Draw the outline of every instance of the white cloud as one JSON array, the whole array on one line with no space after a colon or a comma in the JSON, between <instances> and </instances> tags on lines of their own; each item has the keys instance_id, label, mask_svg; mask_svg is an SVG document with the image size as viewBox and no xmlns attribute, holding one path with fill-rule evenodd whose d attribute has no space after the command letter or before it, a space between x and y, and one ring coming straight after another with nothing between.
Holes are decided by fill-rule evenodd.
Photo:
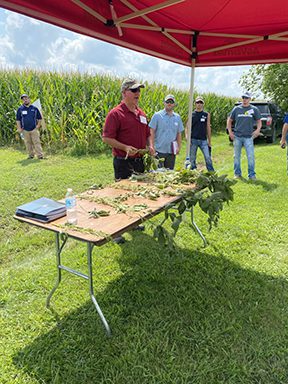
<instances>
[{"instance_id":1,"label":"white cloud","mask_svg":"<svg viewBox=\"0 0 288 384\"><path fill-rule=\"evenodd\" d=\"M4 37L0 37L0 65L3 66L9 66L10 63L9 62L7 59L10 54L14 52L14 45L12 41L10 40L8 36L2 36Z\"/></svg>"},{"instance_id":2,"label":"white cloud","mask_svg":"<svg viewBox=\"0 0 288 384\"><path fill-rule=\"evenodd\" d=\"M234 96L239 96L239 93L241 93L241 89L238 83L241 76L244 72L248 70L249 66L235 66L231 67L196 68L196 83L198 90L201 90L201 92L213 92L218 94Z\"/></svg>"},{"instance_id":3,"label":"white cloud","mask_svg":"<svg viewBox=\"0 0 288 384\"><path fill-rule=\"evenodd\" d=\"M170 87L188 90L190 85L190 68L159 59L84 36L11 12L0 9L0 25L2 26L0 34L0 65L18 68L27 67L61 71L70 70L92 73L106 73L121 77L127 76L132 74L142 80L165 84ZM238 96L241 91L238 81L246 67L233 67L195 68L195 87L200 93L212 92L229 96Z\"/></svg>"},{"instance_id":4,"label":"white cloud","mask_svg":"<svg viewBox=\"0 0 288 384\"><path fill-rule=\"evenodd\" d=\"M10 31L12 29L21 29L23 26L25 22L25 19L19 14L5 11L7 12L6 25L5 27L6 31ZM32 19L28 18L26 18L28 23L32 23L31 22Z\"/></svg>"}]
</instances>

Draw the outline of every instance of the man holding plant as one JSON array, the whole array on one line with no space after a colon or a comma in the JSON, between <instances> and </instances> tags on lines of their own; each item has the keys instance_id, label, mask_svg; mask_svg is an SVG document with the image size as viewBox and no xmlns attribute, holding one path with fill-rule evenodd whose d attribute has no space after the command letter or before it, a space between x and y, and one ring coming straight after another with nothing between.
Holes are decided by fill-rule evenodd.
<instances>
[{"instance_id":1,"label":"man holding plant","mask_svg":"<svg viewBox=\"0 0 288 384\"><path fill-rule=\"evenodd\" d=\"M144 173L143 153L140 151L146 148L147 143L149 143L149 149L151 154L155 154L151 142L150 130L148 126L146 115L138 106L140 95L140 90L145 87L144 84L140 84L134 79L129 78L124 80L121 87L122 99L121 103L110 111L106 118L102 136L103 142L112 147L113 161L115 180L127 179L131 176L133 172L138 173Z\"/></svg>"}]
</instances>

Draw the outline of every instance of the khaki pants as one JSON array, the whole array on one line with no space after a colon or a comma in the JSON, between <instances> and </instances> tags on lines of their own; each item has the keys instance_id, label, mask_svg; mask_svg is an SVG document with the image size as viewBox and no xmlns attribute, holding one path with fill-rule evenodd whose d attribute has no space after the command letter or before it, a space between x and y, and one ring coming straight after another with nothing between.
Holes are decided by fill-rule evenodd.
<instances>
[{"instance_id":1,"label":"khaki pants","mask_svg":"<svg viewBox=\"0 0 288 384\"><path fill-rule=\"evenodd\" d=\"M35 128L34 130L30 131L23 130L24 138L24 140L29 157L34 157L35 152L38 158L43 158L43 153L40 140L40 135L38 129Z\"/></svg>"}]
</instances>

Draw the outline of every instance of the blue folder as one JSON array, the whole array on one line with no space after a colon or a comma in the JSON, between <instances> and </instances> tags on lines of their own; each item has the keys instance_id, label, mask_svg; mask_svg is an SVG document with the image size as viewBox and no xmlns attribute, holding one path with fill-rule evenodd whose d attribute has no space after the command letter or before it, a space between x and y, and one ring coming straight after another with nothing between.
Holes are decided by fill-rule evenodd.
<instances>
[{"instance_id":1,"label":"blue folder","mask_svg":"<svg viewBox=\"0 0 288 384\"><path fill-rule=\"evenodd\" d=\"M41 198L17 207L16 215L43 222L49 222L66 215L66 209L65 204L48 198Z\"/></svg>"}]
</instances>

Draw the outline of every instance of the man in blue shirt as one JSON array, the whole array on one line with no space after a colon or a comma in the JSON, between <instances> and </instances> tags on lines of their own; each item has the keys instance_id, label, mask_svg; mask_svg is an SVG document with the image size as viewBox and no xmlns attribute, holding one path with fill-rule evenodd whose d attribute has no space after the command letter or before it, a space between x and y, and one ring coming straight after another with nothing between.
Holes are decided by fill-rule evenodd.
<instances>
[{"instance_id":1,"label":"man in blue shirt","mask_svg":"<svg viewBox=\"0 0 288 384\"><path fill-rule=\"evenodd\" d=\"M16 119L17 129L19 133L23 133L24 137L24 140L28 154L28 158L30 159L34 158L35 152L38 158L39 159L43 159L43 153L40 140L39 127L40 129L42 117L38 108L32 105L31 104L29 96L26 94L21 94L22 105L18 109L16 115Z\"/></svg>"},{"instance_id":2,"label":"man in blue shirt","mask_svg":"<svg viewBox=\"0 0 288 384\"><path fill-rule=\"evenodd\" d=\"M231 140L233 140L234 148L234 178L242 178L241 169L241 150L243 145L245 147L248 164L248 178L251 180L256 180L254 151L254 146L253 139L259 136L261 127L262 125L260 112L257 107L250 104L250 101L252 96L250 92L246 92L242 94L242 104L235 106L231 112L227 120L227 127ZM232 122L235 121L234 133L232 130ZM253 129L256 122L256 130Z\"/></svg>"},{"instance_id":3,"label":"man in blue shirt","mask_svg":"<svg viewBox=\"0 0 288 384\"><path fill-rule=\"evenodd\" d=\"M151 142L152 150L157 152L157 157L160 159L164 159L164 161L159 163L159 167L164 167L172 170L174 169L176 156L179 152L181 147L181 134L184 129L180 115L174 112L174 108L176 105L174 95L167 95L164 100L164 109L154 114L149 124L151 136Z\"/></svg>"}]
</instances>

